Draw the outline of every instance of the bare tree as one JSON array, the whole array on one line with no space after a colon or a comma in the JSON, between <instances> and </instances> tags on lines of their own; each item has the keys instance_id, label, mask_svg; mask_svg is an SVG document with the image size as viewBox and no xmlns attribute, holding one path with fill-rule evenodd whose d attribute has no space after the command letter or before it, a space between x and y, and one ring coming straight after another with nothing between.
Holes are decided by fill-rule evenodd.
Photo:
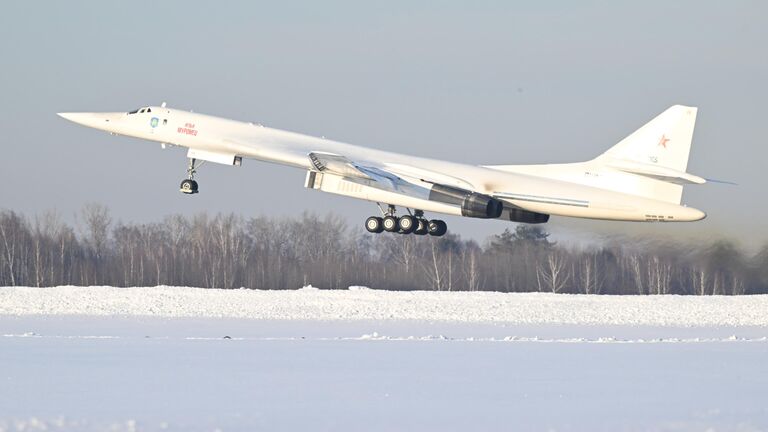
<instances>
[{"instance_id":1,"label":"bare tree","mask_svg":"<svg viewBox=\"0 0 768 432\"><path fill-rule=\"evenodd\" d=\"M690 248L650 241L640 242L621 241L596 250L573 251L549 241L545 231L520 226L492 237L484 247L451 233L441 238L391 235L374 235L348 229L339 217L306 214L298 218L256 217L246 220L231 214L172 216L159 223L113 225L106 207L89 204L78 216L78 232L62 222L54 212L30 219L10 211L0 211L0 285L110 284L127 286L161 284L232 288L243 287L270 289L292 288L310 283L323 288L344 288L353 284L385 289L481 290L573 292L619 294L739 294L768 292L768 245L751 258L730 242L718 241Z\"/></svg>"},{"instance_id":2,"label":"bare tree","mask_svg":"<svg viewBox=\"0 0 768 432\"><path fill-rule=\"evenodd\" d=\"M0 221L0 240L2 240L3 255L11 285L15 286L23 279L19 268L22 264L22 259L26 229L24 220L19 216L12 212L2 214Z\"/></svg>"},{"instance_id":3,"label":"bare tree","mask_svg":"<svg viewBox=\"0 0 768 432\"><path fill-rule=\"evenodd\" d=\"M466 289L469 291L476 291L480 288L482 283L479 259L479 251L476 245L472 245L464 249L462 258L463 264L464 276L466 280Z\"/></svg>"},{"instance_id":4,"label":"bare tree","mask_svg":"<svg viewBox=\"0 0 768 432\"><path fill-rule=\"evenodd\" d=\"M94 203L85 204L81 212L81 218L82 228L84 232L84 239L90 250L92 261L89 266L92 270L92 283L99 284L106 278L101 275L107 271L104 268L104 261L107 250L107 245L109 238L109 227L112 221L107 208L103 205ZM86 277L85 282L89 283Z\"/></svg>"},{"instance_id":5,"label":"bare tree","mask_svg":"<svg viewBox=\"0 0 768 432\"><path fill-rule=\"evenodd\" d=\"M442 269L440 255L438 252L437 240L431 237L430 242L430 248L429 261L422 264L423 268L431 283L432 287L435 291L440 291L443 287L444 283L443 278L444 280Z\"/></svg>"},{"instance_id":6,"label":"bare tree","mask_svg":"<svg viewBox=\"0 0 768 432\"><path fill-rule=\"evenodd\" d=\"M710 276L709 272L705 266L701 265L695 265L690 268L691 278L691 286L695 294L700 295L707 295L708 291Z\"/></svg>"},{"instance_id":7,"label":"bare tree","mask_svg":"<svg viewBox=\"0 0 768 432\"><path fill-rule=\"evenodd\" d=\"M585 294L599 294L602 288L604 281L604 276L600 271L598 260L598 254L594 252L587 252L582 254L580 259L579 270L581 292Z\"/></svg>"},{"instance_id":8,"label":"bare tree","mask_svg":"<svg viewBox=\"0 0 768 432\"><path fill-rule=\"evenodd\" d=\"M650 294L669 294L672 272L672 266L657 255L652 255L646 259L646 279L648 282L648 289Z\"/></svg>"},{"instance_id":9,"label":"bare tree","mask_svg":"<svg viewBox=\"0 0 768 432\"><path fill-rule=\"evenodd\" d=\"M552 250L547 254L543 263L538 266L537 271L537 279L539 282L540 291L546 289L554 293L560 293L570 279L569 268L565 254L561 251Z\"/></svg>"}]
</instances>

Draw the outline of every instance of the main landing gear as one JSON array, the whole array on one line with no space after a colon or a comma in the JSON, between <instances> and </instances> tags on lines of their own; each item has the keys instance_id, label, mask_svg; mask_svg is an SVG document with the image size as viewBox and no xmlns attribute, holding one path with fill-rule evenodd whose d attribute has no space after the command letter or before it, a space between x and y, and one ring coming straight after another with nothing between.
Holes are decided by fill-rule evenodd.
<instances>
[{"instance_id":1,"label":"main landing gear","mask_svg":"<svg viewBox=\"0 0 768 432\"><path fill-rule=\"evenodd\" d=\"M387 211L382 211L383 217L372 216L367 219L365 223L365 227L368 232L377 234L384 231L403 234L413 234L422 236L427 234L438 237L444 235L447 231L447 226L445 222L441 220L428 220L424 218L423 211L417 210L413 215L409 214L398 217L395 214L395 206L389 205Z\"/></svg>"},{"instance_id":2,"label":"main landing gear","mask_svg":"<svg viewBox=\"0 0 768 432\"><path fill-rule=\"evenodd\" d=\"M183 180L180 185L180 192L187 194L194 194L198 193L198 183L194 179L194 175L196 174L197 170L202 164L204 162L197 163L197 159L191 158L189 161L189 166L187 170L187 179Z\"/></svg>"}]
</instances>

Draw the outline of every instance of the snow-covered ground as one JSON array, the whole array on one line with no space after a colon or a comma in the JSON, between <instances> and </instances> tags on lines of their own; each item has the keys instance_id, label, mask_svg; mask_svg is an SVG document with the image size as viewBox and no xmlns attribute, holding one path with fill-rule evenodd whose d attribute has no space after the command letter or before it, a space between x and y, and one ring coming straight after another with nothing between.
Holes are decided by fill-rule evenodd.
<instances>
[{"instance_id":1,"label":"snow-covered ground","mask_svg":"<svg viewBox=\"0 0 768 432\"><path fill-rule=\"evenodd\" d=\"M294 290L223 290L160 286L136 288L90 287L20 288L0 288L0 315L113 315L172 317L220 317L268 320L416 320L462 322L492 322L522 324L650 325L655 326L768 326L768 295L747 296L628 296L570 295L538 293L452 292L417 291L413 292L394 292L352 287L348 290L321 290L313 288Z\"/></svg>"},{"instance_id":2,"label":"snow-covered ground","mask_svg":"<svg viewBox=\"0 0 768 432\"><path fill-rule=\"evenodd\" d=\"M528 294L411 292L395 293L361 289L345 291L231 291L160 287L153 288L64 287L52 289L0 288L0 431L259 430L497 430L756 431L768 429L768 296L722 297L612 297Z\"/></svg>"}]
</instances>

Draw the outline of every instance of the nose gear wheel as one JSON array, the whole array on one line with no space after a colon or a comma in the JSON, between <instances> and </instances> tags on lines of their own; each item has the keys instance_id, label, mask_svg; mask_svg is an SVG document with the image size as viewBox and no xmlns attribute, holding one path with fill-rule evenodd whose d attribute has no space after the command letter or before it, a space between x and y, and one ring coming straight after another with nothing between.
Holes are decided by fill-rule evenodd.
<instances>
[{"instance_id":1,"label":"nose gear wheel","mask_svg":"<svg viewBox=\"0 0 768 432\"><path fill-rule=\"evenodd\" d=\"M180 185L180 191L185 194L194 194L198 193L198 183L193 179L196 173L198 168L202 165L204 161L198 162L196 159L192 158L189 161L189 165L187 169L187 179L183 180Z\"/></svg>"}]
</instances>

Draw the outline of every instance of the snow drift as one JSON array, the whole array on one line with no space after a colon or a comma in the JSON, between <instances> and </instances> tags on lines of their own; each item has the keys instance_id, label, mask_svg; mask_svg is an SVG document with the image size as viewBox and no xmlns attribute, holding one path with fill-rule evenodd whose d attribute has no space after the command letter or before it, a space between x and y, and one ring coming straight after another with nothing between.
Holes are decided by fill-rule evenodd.
<instances>
[{"instance_id":1,"label":"snow drift","mask_svg":"<svg viewBox=\"0 0 768 432\"><path fill-rule=\"evenodd\" d=\"M346 290L321 290L309 287L297 290L227 290L164 286L132 288L63 286L50 288L0 287L0 315L104 315L179 317L219 317L270 320L414 320L527 324L637 325L660 326L768 326L768 295L737 296L638 296L571 295L540 293L452 292L413 291L407 292L382 291L356 287Z\"/></svg>"}]
</instances>

